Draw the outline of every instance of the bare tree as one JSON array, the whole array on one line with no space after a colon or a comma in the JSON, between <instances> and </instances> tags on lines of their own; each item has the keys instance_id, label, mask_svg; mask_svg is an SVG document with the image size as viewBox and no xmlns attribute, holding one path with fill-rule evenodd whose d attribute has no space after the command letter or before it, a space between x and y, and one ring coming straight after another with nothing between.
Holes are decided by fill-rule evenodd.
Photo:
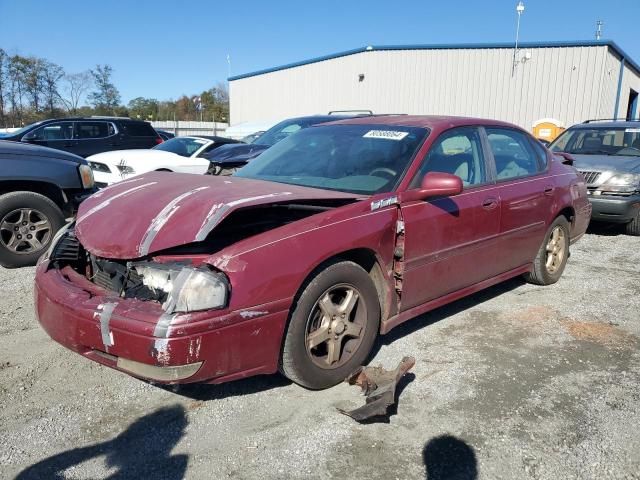
<instances>
[{"instance_id":1,"label":"bare tree","mask_svg":"<svg viewBox=\"0 0 640 480\"><path fill-rule=\"evenodd\" d=\"M81 101L84 99L87 92L93 85L93 78L89 70L78 73L65 75L62 79L64 96L61 95L61 100L68 112L72 114L76 114Z\"/></svg>"},{"instance_id":2,"label":"bare tree","mask_svg":"<svg viewBox=\"0 0 640 480\"><path fill-rule=\"evenodd\" d=\"M51 116L55 116L56 105L59 105L61 97L59 91L59 82L64 76L64 72L63 68L56 64L45 60L43 63L42 80L43 100Z\"/></svg>"}]
</instances>

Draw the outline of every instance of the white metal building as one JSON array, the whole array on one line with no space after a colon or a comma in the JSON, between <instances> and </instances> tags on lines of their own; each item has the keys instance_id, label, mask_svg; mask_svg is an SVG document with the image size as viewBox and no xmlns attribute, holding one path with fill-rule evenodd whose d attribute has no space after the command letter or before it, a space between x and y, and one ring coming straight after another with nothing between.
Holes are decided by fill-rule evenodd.
<instances>
[{"instance_id":1,"label":"white metal building","mask_svg":"<svg viewBox=\"0 0 640 480\"><path fill-rule=\"evenodd\" d=\"M323 113L333 110L366 109L379 113L444 114L485 117L509 121L530 130L540 119L555 119L557 123L568 126L591 118L639 118L638 93L640 89L640 67L612 41L577 41L569 42L522 43L515 52L513 44L424 45L371 46L232 77L229 81L231 123Z\"/></svg>"}]
</instances>

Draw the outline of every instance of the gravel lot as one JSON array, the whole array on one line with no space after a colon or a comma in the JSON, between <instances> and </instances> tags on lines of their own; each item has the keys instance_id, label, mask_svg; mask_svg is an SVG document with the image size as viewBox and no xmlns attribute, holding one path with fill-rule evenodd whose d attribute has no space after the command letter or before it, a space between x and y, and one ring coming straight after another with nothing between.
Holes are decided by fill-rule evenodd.
<instances>
[{"instance_id":1,"label":"gravel lot","mask_svg":"<svg viewBox=\"0 0 640 480\"><path fill-rule=\"evenodd\" d=\"M38 326L32 310L32 268L0 272L0 477L4 478L184 478L367 478L404 479L470 478L597 479L640 478L640 240L600 227L574 246L564 277L553 287L537 287L513 280L411 321L383 338L373 362L394 368L403 355L414 355L418 362L403 384L397 411L387 423L361 425L336 411L336 407L355 407L363 402L357 388L343 385L321 392L308 391L277 376L255 378L220 386L199 385L174 390L155 387L89 361L52 342Z\"/></svg>"}]
</instances>

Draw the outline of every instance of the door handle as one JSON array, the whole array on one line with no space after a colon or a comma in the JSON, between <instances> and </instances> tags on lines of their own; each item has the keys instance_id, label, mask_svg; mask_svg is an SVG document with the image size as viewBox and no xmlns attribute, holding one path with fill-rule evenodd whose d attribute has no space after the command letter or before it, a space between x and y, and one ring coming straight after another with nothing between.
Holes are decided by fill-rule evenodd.
<instances>
[{"instance_id":1,"label":"door handle","mask_svg":"<svg viewBox=\"0 0 640 480\"><path fill-rule=\"evenodd\" d=\"M547 195L552 195L553 191L554 193L555 187L553 186L546 186L544 189L544 194Z\"/></svg>"},{"instance_id":2,"label":"door handle","mask_svg":"<svg viewBox=\"0 0 640 480\"><path fill-rule=\"evenodd\" d=\"M484 209L491 210L497 207L498 203L497 199L493 197L489 197L483 201L482 206Z\"/></svg>"}]
</instances>

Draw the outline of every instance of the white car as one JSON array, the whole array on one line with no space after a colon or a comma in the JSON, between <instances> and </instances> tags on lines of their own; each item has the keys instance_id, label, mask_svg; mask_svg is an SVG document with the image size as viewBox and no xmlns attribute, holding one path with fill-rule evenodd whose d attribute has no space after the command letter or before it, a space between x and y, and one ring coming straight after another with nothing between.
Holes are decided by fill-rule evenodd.
<instances>
[{"instance_id":1,"label":"white car","mask_svg":"<svg viewBox=\"0 0 640 480\"><path fill-rule=\"evenodd\" d=\"M232 139L214 136L185 136L170 139L150 149L119 150L101 153L89 156L87 160L93 171L96 186L101 187L123 180L132 176L151 171L168 171L185 173L202 174L206 173L211 164L205 155L221 145L239 142Z\"/></svg>"}]
</instances>

